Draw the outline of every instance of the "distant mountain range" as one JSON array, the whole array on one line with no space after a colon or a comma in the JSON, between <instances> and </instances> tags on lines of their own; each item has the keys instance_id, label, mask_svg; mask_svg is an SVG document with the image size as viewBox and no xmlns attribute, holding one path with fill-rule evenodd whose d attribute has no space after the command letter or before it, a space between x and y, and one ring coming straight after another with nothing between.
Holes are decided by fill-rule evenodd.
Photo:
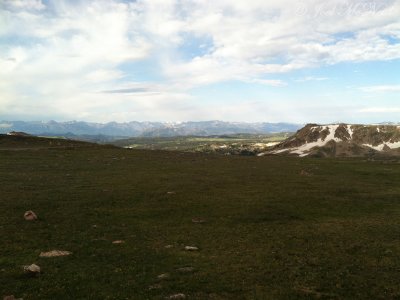
<instances>
[{"instance_id":1,"label":"distant mountain range","mask_svg":"<svg viewBox=\"0 0 400 300\"><path fill-rule=\"evenodd\" d=\"M58 122L54 121L44 122L6 121L0 121L0 133L7 133L12 131L23 132L35 135L54 135L70 137L88 135L95 136L134 137L158 137L187 136L191 135L198 136L221 135L237 134L241 133L246 134L265 134L285 132L295 132L303 125L288 123L254 123L234 122L214 121L192 122L167 123L165 122L136 122L136 121L124 123L111 122L103 124L77 121L63 122Z\"/></svg>"}]
</instances>

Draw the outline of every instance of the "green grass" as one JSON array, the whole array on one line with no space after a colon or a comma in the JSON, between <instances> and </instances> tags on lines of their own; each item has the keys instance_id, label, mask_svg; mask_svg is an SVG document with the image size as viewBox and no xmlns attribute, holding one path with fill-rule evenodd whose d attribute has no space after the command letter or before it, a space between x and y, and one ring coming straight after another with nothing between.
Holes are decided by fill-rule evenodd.
<instances>
[{"instance_id":1,"label":"green grass","mask_svg":"<svg viewBox=\"0 0 400 300\"><path fill-rule=\"evenodd\" d=\"M188 153L100 148L45 149L38 151L0 151L0 234L2 242L0 249L0 296L11 294L28 299L163 299L170 294L183 293L192 299L399 299L400 241L400 165L398 161L367 161L359 159L304 159L281 157L232 157ZM32 263L40 265L44 273L34 279L23 274L21 266ZM73 251L71 256L59 258L39 258L39 252L54 249ZM23 219L24 212L30 209L38 213L39 221L31 223ZM175 269L191 265L197 271L182 275ZM188 253L183 250L184 245L198 246L201 251ZM156 277L163 273L171 273L170 279L160 281ZM203 224L192 223L191 218L204 218L207 222ZM148 290L155 283L161 283L162 289ZM311 176L299 176L302 170L307 171ZM111 244L115 240L124 240L125 244ZM174 245L170 250L165 245Z\"/></svg>"},{"instance_id":2,"label":"green grass","mask_svg":"<svg viewBox=\"0 0 400 300\"><path fill-rule=\"evenodd\" d=\"M178 151L197 152L210 152L210 145L219 146L226 145L232 147L236 147L240 145L247 145L249 146L256 143L261 143L278 142L282 141L292 134L290 133L277 133L275 134L262 135L250 134L227 135L219 136L189 136L167 137L143 137L124 139L114 141L113 144L122 147L130 147L135 149L158 150Z\"/></svg>"}]
</instances>

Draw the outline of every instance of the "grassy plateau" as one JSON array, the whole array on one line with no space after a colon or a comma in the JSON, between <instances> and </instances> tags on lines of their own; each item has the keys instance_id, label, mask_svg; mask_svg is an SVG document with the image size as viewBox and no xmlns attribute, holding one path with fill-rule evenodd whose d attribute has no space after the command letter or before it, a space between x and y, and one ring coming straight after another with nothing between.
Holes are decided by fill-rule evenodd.
<instances>
[{"instance_id":1,"label":"grassy plateau","mask_svg":"<svg viewBox=\"0 0 400 300\"><path fill-rule=\"evenodd\" d=\"M13 294L18 299L162 299L182 292L188 299L400 299L400 162L391 160L371 161L360 159L322 159L283 157L248 157L160 151L131 150L108 147L80 147L20 149L9 147L0 151L0 237L0 297ZM72 251L70 256L41 259L40 252L54 249ZM33 277L23 273L23 265L38 264L43 272ZM32 209L39 217L38 221L24 221L23 214ZM199 251L185 251L184 246L197 246ZM113 244L118 239L125 243Z\"/></svg>"}]
</instances>

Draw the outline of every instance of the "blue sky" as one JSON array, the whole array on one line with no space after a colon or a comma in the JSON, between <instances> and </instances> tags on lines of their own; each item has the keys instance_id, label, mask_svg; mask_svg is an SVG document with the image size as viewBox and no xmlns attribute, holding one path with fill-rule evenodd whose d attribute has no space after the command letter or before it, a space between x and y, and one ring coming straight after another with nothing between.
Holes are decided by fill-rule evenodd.
<instances>
[{"instance_id":1,"label":"blue sky","mask_svg":"<svg viewBox=\"0 0 400 300\"><path fill-rule=\"evenodd\" d=\"M184 121L217 120L255 122L375 123L389 121L400 122L400 0L367 1L363 0L282 0L278 1L246 0L186 0L139 0L135 1L77 0L1 0L0 5L0 120L80 120L100 122L117 121Z\"/></svg>"}]
</instances>

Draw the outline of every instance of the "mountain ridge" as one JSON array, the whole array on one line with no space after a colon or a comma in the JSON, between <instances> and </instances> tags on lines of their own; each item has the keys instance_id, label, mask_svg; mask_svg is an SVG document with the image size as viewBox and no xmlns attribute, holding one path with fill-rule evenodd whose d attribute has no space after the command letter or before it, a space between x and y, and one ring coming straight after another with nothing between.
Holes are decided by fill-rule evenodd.
<instances>
[{"instance_id":1,"label":"mountain ridge","mask_svg":"<svg viewBox=\"0 0 400 300\"><path fill-rule=\"evenodd\" d=\"M280 155L294 155L302 157L307 156L323 156L328 157L345 156L352 157L378 155L383 155L388 156L392 155L396 156L400 155L400 125L365 125L353 124L338 123L324 125L312 124L308 124L296 132L296 134L275 146L270 150L259 155L273 154Z\"/></svg>"},{"instance_id":2,"label":"mountain ridge","mask_svg":"<svg viewBox=\"0 0 400 300\"><path fill-rule=\"evenodd\" d=\"M11 131L25 132L30 134L39 135L63 135L67 134L80 135L103 135L125 137L162 137L181 136L196 135L201 136L244 133L259 134L287 132L293 132L299 129L303 125L291 123L253 123L237 122L215 121L201 121L197 122L193 121L185 122L142 122L134 121L122 123L115 122L101 123L78 121L57 122L53 121L44 122L38 121L27 122L23 121L0 121L0 133L7 133Z\"/></svg>"}]
</instances>

